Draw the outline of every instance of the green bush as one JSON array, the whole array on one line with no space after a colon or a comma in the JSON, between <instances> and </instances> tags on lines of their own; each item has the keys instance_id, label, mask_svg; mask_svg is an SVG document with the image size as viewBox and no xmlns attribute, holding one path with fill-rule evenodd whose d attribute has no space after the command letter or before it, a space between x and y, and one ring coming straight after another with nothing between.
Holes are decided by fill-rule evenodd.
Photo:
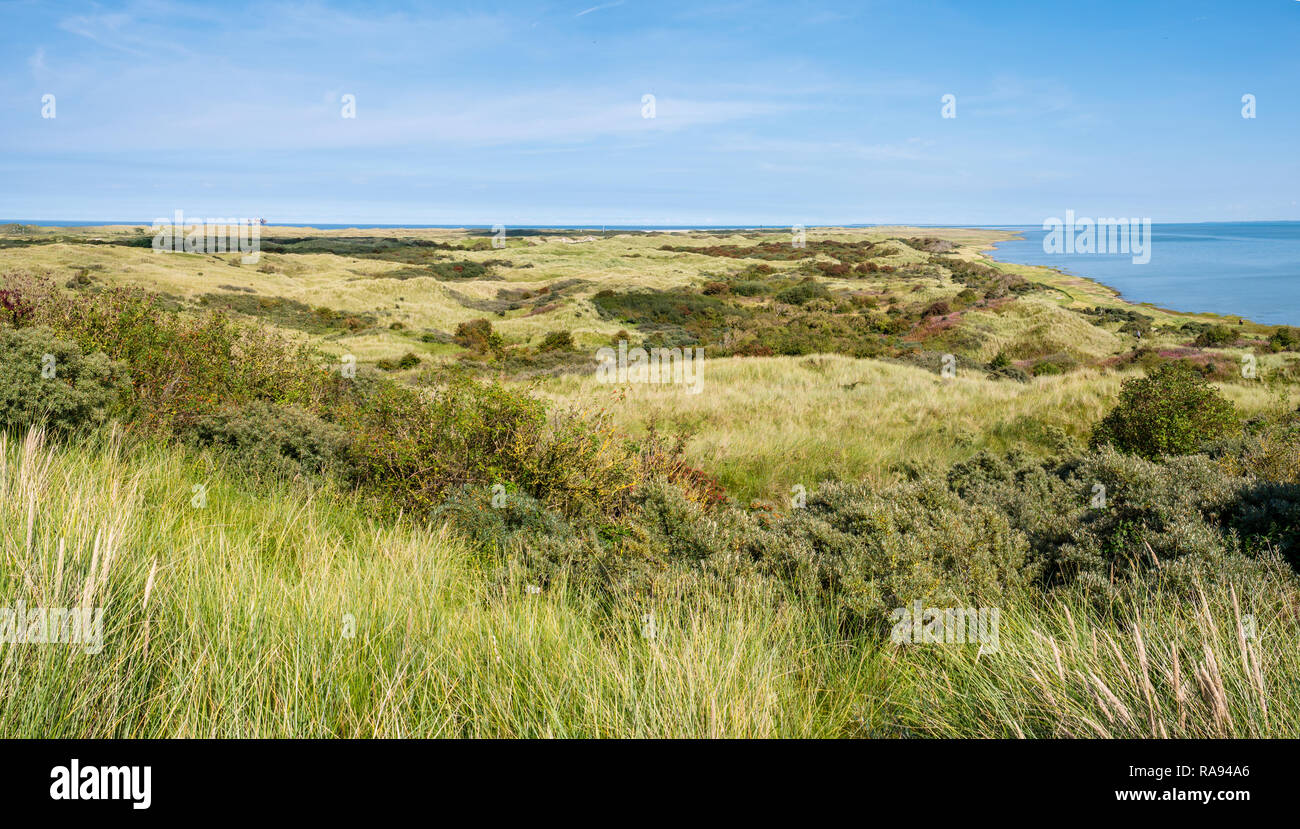
<instances>
[{"instance_id":1,"label":"green bush","mask_svg":"<svg viewBox=\"0 0 1300 829\"><path fill-rule=\"evenodd\" d=\"M493 330L491 324L488 320L481 318L458 324L453 340L456 344L476 352L485 353L499 350L503 343L501 336Z\"/></svg>"},{"instance_id":2,"label":"green bush","mask_svg":"<svg viewBox=\"0 0 1300 829\"><path fill-rule=\"evenodd\" d=\"M1119 402L1094 430L1091 440L1093 447L1109 443L1122 451L1151 459L1167 455L1189 454L1206 442L1228 436L1239 427L1238 417L1233 406L1194 369L1184 362L1169 362L1161 365L1147 377L1127 379L1122 385Z\"/></svg>"},{"instance_id":3,"label":"green bush","mask_svg":"<svg viewBox=\"0 0 1300 829\"><path fill-rule=\"evenodd\" d=\"M1269 345L1270 350L1275 352L1300 350L1300 329L1287 326L1279 326L1270 334Z\"/></svg>"},{"instance_id":4,"label":"green bush","mask_svg":"<svg viewBox=\"0 0 1300 829\"><path fill-rule=\"evenodd\" d=\"M939 481L922 479L876 493L866 484L826 483L808 497L805 508L793 510L755 540L753 552L763 571L790 582L808 593L823 595L851 617L867 623L881 623L893 609L911 605L916 599L940 607L996 606L1028 584L1035 574L1035 564L1026 556L1030 548L1023 534L1013 529L1005 517L986 505L964 501Z\"/></svg>"},{"instance_id":5,"label":"green bush","mask_svg":"<svg viewBox=\"0 0 1300 829\"><path fill-rule=\"evenodd\" d=\"M396 360L382 359L376 362L375 366L381 370L388 371L403 370L413 368L421 363L420 357L412 352L408 351Z\"/></svg>"},{"instance_id":6,"label":"green bush","mask_svg":"<svg viewBox=\"0 0 1300 829\"><path fill-rule=\"evenodd\" d=\"M775 294L775 299L784 303L802 306L816 299L829 299L831 295L825 285L813 279L808 278Z\"/></svg>"},{"instance_id":7,"label":"green bush","mask_svg":"<svg viewBox=\"0 0 1300 829\"><path fill-rule=\"evenodd\" d=\"M220 311L192 315L167 309L160 300L137 290L113 290L95 293L64 292L46 279L15 274L10 277L34 310L35 318L84 352L100 350L127 366L134 386L124 415L138 431L164 436L194 437L201 424L213 442L228 441L222 426L234 408L259 403L296 408L343 430L346 436L345 479L393 511L432 508L448 491L467 484L503 480L566 514L620 510L640 472L636 460L605 424L564 412L548 418L547 405L527 392L493 383L480 383L456 371L424 376L425 388L413 388L368 372L345 378L336 359L292 342L273 331L234 323ZM34 361L22 359L5 364L10 371L39 371L41 350ZM497 337L485 320L467 324L470 333L483 334L490 343Z\"/></svg>"},{"instance_id":8,"label":"green bush","mask_svg":"<svg viewBox=\"0 0 1300 829\"><path fill-rule=\"evenodd\" d=\"M32 328L0 330L0 428L22 427L33 424L43 424L55 430L68 430L100 424L121 410L122 405L129 397L130 383L126 368L99 352L87 354L76 343L56 338L49 329L37 327Z\"/></svg>"},{"instance_id":9,"label":"green bush","mask_svg":"<svg viewBox=\"0 0 1300 829\"><path fill-rule=\"evenodd\" d=\"M1197 575L1208 575L1219 569L1249 567L1230 526L1239 506L1246 480L1230 474L1206 456L1175 457L1162 462L1124 455L1107 446L1093 453L1057 461L1038 459L1018 452L999 457L987 452L951 468L947 482L963 500L989 506L1029 539L1033 559L1041 563L1046 584L1077 584L1110 596L1123 577L1153 572L1189 590Z\"/></svg>"},{"instance_id":10,"label":"green bush","mask_svg":"<svg viewBox=\"0 0 1300 829\"><path fill-rule=\"evenodd\" d=\"M256 476L267 475L292 477L296 475L322 476L339 471L347 446L345 430L295 406L277 406L265 401L255 401L202 417L192 428L189 438L196 445L213 447L230 455L242 469Z\"/></svg>"},{"instance_id":11,"label":"green bush","mask_svg":"<svg viewBox=\"0 0 1300 829\"><path fill-rule=\"evenodd\" d=\"M544 338L538 348L539 351L572 350L576 347L571 334L568 330L562 331L549 332Z\"/></svg>"},{"instance_id":12,"label":"green bush","mask_svg":"<svg viewBox=\"0 0 1300 829\"><path fill-rule=\"evenodd\" d=\"M1238 338L1238 333L1228 326L1220 325L1213 325L1200 332L1195 339L1195 344L1200 347L1224 347L1234 344Z\"/></svg>"}]
</instances>

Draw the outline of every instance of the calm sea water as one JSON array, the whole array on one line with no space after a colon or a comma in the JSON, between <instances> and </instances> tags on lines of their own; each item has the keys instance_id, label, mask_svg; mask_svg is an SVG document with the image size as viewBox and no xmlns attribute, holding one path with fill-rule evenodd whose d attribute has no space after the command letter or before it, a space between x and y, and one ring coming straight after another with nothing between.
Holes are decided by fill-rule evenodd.
<instances>
[{"instance_id":1,"label":"calm sea water","mask_svg":"<svg viewBox=\"0 0 1300 829\"><path fill-rule=\"evenodd\" d=\"M1041 227L1009 228L1021 232L1024 239L999 243L993 253L994 259L1019 264L1051 266L1075 275L1091 278L1117 290L1130 302L1148 302L1168 309L1241 316L1260 323L1300 325L1300 222L1160 224L1152 226L1151 257L1147 264L1134 264L1129 254L1048 254L1042 248L1046 232Z\"/></svg>"}]
</instances>

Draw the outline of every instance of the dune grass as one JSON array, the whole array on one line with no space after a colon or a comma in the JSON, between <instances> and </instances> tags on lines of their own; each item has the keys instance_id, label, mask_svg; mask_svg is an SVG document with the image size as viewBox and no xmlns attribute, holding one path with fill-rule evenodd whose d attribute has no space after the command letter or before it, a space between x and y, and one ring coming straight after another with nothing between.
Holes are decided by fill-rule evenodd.
<instances>
[{"instance_id":1,"label":"dune grass","mask_svg":"<svg viewBox=\"0 0 1300 829\"><path fill-rule=\"evenodd\" d=\"M0 437L0 535L10 607L103 607L103 650L93 654L77 644L0 644L0 732L9 737L528 736L834 736L850 726L856 698L872 681L869 653L827 646L827 621L742 587L729 601L701 603L698 597L612 607L560 588L533 594L518 580L493 580L482 563L437 527L379 523L347 496L280 485L252 487L195 455L106 437L56 449L35 434ZM206 506L195 507L196 485L205 486Z\"/></svg>"},{"instance_id":2,"label":"dune grass","mask_svg":"<svg viewBox=\"0 0 1300 829\"><path fill-rule=\"evenodd\" d=\"M686 452L692 462L716 474L737 499L760 498L783 504L796 483L811 489L822 479L887 481L904 468L945 467L982 449L1004 450L1019 446L1046 454L1065 448L1063 442L1082 443L1115 400L1124 374L1088 370L1034 379L1029 383L989 380L983 372L960 372L948 379L919 367L833 355L805 357L725 358L706 360L701 370L702 392L692 395L684 384L602 384L593 376L566 376L547 380L539 390L555 400L608 409L615 423L630 433L642 433L652 422L662 429L681 430L693 435ZM1262 385L1224 384L1220 389L1244 412L1256 412L1276 404L1275 393Z\"/></svg>"},{"instance_id":3,"label":"dune grass","mask_svg":"<svg viewBox=\"0 0 1300 829\"><path fill-rule=\"evenodd\" d=\"M1032 596L1001 610L1000 642L995 652L972 645L891 645L873 636L844 639L834 616L811 600L747 582L721 595L686 593L643 600L597 600L561 585L536 593L519 577L494 577L490 565L440 528L417 522L380 523L356 499L330 490L245 481L200 455L124 439L112 432L55 447L35 432L0 437L0 536L9 605L103 607L103 650L65 644L0 643L0 732L9 737L371 737L1296 736L1300 731L1297 595L1293 580L1280 576L1264 594L1242 595L1229 582L1209 586L1192 602L1150 591L1123 606L1103 608L1081 596Z\"/></svg>"}]
</instances>

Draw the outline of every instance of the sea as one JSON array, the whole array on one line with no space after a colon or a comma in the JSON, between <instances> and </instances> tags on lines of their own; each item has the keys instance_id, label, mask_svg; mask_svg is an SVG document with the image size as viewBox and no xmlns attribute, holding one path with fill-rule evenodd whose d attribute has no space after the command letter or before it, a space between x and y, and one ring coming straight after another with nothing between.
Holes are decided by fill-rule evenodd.
<instances>
[{"instance_id":1,"label":"sea","mask_svg":"<svg viewBox=\"0 0 1300 829\"><path fill-rule=\"evenodd\" d=\"M1148 263L1135 263L1132 254L1045 252L1044 239L1049 233L1040 226L997 228L1020 232L1022 239L998 243L991 255L995 260L1018 264L1047 266L1094 280L1117 290L1126 300L1179 311L1218 313L1268 324L1300 325L1300 222L1162 223L1151 225L1150 256Z\"/></svg>"}]
</instances>

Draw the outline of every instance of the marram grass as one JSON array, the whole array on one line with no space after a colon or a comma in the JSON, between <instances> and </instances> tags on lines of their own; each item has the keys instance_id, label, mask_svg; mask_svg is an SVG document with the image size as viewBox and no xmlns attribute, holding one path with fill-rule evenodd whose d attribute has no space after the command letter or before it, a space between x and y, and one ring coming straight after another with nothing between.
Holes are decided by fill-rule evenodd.
<instances>
[{"instance_id":1,"label":"marram grass","mask_svg":"<svg viewBox=\"0 0 1300 829\"><path fill-rule=\"evenodd\" d=\"M873 637L843 638L836 621L816 602L746 583L721 595L696 592L645 601L603 602L562 586L535 593L525 579L496 577L492 563L424 520L383 521L352 496L325 488L246 483L203 455L125 439L111 432L56 445L37 432L0 437L0 544L6 607L96 606L103 609L103 647L96 654L77 644L0 643L0 735L7 737L428 737L1297 736L1300 717L1297 592L1282 580L1269 595L1242 596L1229 585L1207 586L1193 603L1153 593L1103 613L1082 599L1036 597L1001 609L1000 648L987 654L972 646L896 646Z\"/></svg>"}]
</instances>

